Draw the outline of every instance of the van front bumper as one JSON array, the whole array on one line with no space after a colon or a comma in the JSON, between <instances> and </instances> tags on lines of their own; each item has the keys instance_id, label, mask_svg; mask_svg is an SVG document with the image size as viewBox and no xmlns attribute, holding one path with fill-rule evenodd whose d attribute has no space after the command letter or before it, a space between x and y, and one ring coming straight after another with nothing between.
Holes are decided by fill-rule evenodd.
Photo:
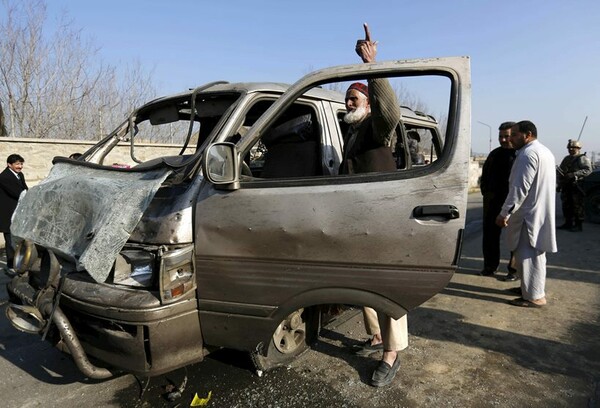
<instances>
[{"instance_id":1,"label":"van front bumper","mask_svg":"<svg viewBox=\"0 0 600 408\"><path fill-rule=\"evenodd\" d=\"M52 287L36 291L29 283L26 275L17 276L7 285L10 301L6 312L10 321L19 330L38 333L56 344L61 350L69 352L80 370L90 378L107 378L119 371L146 376L157 375L202 360L205 355L195 295L193 291L178 302L162 306L155 293L93 282L81 274L76 274L65 279L60 298ZM111 369L99 367L90 362L90 358ZM26 322L39 322L37 327ZM54 304L59 297L59 305Z\"/></svg>"}]
</instances>

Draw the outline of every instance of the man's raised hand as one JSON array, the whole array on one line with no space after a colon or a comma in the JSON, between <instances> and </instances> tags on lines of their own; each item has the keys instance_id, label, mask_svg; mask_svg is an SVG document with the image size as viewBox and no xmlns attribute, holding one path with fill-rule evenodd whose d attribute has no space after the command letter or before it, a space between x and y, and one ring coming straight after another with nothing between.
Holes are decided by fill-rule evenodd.
<instances>
[{"instance_id":1,"label":"man's raised hand","mask_svg":"<svg viewBox=\"0 0 600 408\"><path fill-rule=\"evenodd\" d=\"M365 63L374 62L377 52L377 42L372 42L370 31L367 23L364 23L365 39L363 40L357 40L355 51L361 58Z\"/></svg>"}]
</instances>

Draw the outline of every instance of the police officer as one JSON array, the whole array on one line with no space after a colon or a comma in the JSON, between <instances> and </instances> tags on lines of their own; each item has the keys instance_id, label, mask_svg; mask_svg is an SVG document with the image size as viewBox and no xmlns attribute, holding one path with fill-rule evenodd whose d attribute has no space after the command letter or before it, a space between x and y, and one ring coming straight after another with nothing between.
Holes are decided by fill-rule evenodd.
<instances>
[{"instance_id":1,"label":"police officer","mask_svg":"<svg viewBox=\"0 0 600 408\"><path fill-rule=\"evenodd\" d=\"M557 189L560 193L565 221L558 229L564 229L575 232L582 231L582 224L584 217L584 194L578 182L591 173L592 169L591 163L585 154L580 152L582 146L579 141L570 139L567 145L569 154L562 161L557 170Z\"/></svg>"}]
</instances>

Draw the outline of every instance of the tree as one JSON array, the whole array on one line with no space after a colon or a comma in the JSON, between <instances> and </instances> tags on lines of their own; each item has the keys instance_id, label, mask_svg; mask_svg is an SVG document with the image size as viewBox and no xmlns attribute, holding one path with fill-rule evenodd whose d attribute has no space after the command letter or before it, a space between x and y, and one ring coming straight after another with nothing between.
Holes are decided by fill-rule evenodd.
<instances>
[{"instance_id":1,"label":"tree","mask_svg":"<svg viewBox=\"0 0 600 408\"><path fill-rule=\"evenodd\" d=\"M429 111L427 104L421 99L419 95L409 90L403 82L396 82L393 84L393 88L398 100L402 106L408 107L414 111L419 111L425 113Z\"/></svg>"},{"instance_id":2,"label":"tree","mask_svg":"<svg viewBox=\"0 0 600 408\"><path fill-rule=\"evenodd\" d=\"M98 56L99 50L94 44L82 38L82 32L63 14L55 31L47 33L46 24L47 19L46 4L43 0L27 0L23 1L3 0L4 16L0 21L0 103L5 109L6 125L9 135L16 137L72 139L97 139L117 125L134 106L142 100L146 100L155 94L150 74L143 71L138 62L120 79L114 67L104 64Z\"/></svg>"},{"instance_id":3,"label":"tree","mask_svg":"<svg viewBox=\"0 0 600 408\"><path fill-rule=\"evenodd\" d=\"M8 134L5 123L5 118L2 106L2 104L0 101L0 137L3 136L8 136Z\"/></svg>"}]
</instances>

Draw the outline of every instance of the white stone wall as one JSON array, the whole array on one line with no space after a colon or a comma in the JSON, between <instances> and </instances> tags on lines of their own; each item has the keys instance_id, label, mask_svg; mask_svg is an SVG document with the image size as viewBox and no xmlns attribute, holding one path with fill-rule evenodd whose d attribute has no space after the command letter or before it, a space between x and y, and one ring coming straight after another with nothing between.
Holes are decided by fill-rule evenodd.
<instances>
[{"instance_id":1,"label":"white stone wall","mask_svg":"<svg viewBox=\"0 0 600 408\"><path fill-rule=\"evenodd\" d=\"M25 160L23 172L29 187L36 185L47 176L52 166L52 159L57 156L67 156L76 152L83 153L97 142L91 141L83 141L21 138L8 138L0 137L0 172L6 167L6 158L11 154L15 153L21 155ZM181 145L159 144L141 144L136 144L136 156L142 161L161 156L172 155L177 155L181 149ZM109 155L106 162L133 165L135 164L129 154L129 144L124 143L117 146ZM0 234L0 248L4 248L4 241L3 234Z\"/></svg>"},{"instance_id":2,"label":"white stone wall","mask_svg":"<svg viewBox=\"0 0 600 408\"><path fill-rule=\"evenodd\" d=\"M0 168L4 169L7 156L14 153L21 155L25 160L25 165L23 170L27 183L30 187L38 183L47 176L52 164L53 158L57 156L67 156L76 152L83 153L97 142L91 141L53 140L26 138L0 138ZM180 152L181 146L168 144L145 144L141 143L136 145L135 151L138 158L143 161L159 156L176 155ZM108 156L104 163L114 163L134 165L129 153L129 144L124 143L118 145Z\"/></svg>"},{"instance_id":3,"label":"white stone wall","mask_svg":"<svg viewBox=\"0 0 600 408\"><path fill-rule=\"evenodd\" d=\"M482 162L477 158L471 158L469 166L469 192L479 191L479 186L480 180L482 173Z\"/></svg>"}]
</instances>

